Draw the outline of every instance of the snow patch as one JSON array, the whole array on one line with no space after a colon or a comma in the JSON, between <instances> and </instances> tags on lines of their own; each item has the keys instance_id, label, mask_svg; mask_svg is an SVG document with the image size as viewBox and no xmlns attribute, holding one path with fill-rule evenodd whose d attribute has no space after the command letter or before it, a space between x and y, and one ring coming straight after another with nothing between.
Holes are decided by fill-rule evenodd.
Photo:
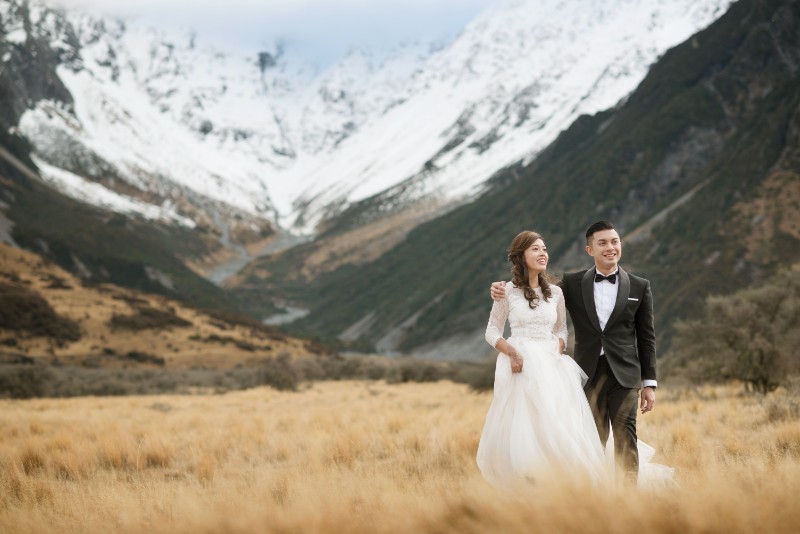
<instances>
[{"instance_id":1,"label":"snow patch","mask_svg":"<svg viewBox=\"0 0 800 534\"><path fill-rule=\"evenodd\" d=\"M48 164L34 156L33 160L39 169L43 179L72 198L101 207L108 210L122 213L139 215L147 219L176 223L189 228L194 228L196 224L192 220L181 216L167 205L162 207L152 205L114 192L97 183L88 181L72 173Z\"/></svg>"}]
</instances>

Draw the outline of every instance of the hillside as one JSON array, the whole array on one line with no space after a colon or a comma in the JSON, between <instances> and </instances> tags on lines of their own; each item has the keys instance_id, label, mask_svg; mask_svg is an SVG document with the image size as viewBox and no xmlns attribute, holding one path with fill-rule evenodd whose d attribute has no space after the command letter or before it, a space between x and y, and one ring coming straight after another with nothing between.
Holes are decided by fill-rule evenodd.
<instances>
[{"instance_id":1,"label":"hillside","mask_svg":"<svg viewBox=\"0 0 800 534\"><path fill-rule=\"evenodd\" d=\"M299 359L320 351L303 341L288 337L278 330L223 314L203 312L162 296L130 290L109 284L87 284L41 256L0 243L0 363L38 363L50 365L113 368L117 367L183 369L201 367L224 369L253 364L283 354Z\"/></svg>"},{"instance_id":2,"label":"hillside","mask_svg":"<svg viewBox=\"0 0 800 534\"><path fill-rule=\"evenodd\" d=\"M96 283L110 283L139 290L159 293L200 307L243 312L242 304L188 266L209 254L221 253L215 238L183 227L107 211L67 197L50 187L40 179L34 163L27 158L25 141L0 131L0 206L5 207L0 219L0 240L41 254L85 281ZM259 311L272 309L268 301L259 304Z\"/></svg>"},{"instance_id":3,"label":"hillside","mask_svg":"<svg viewBox=\"0 0 800 534\"><path fill-rule=\"evenodd\" d=\"M532 163L514 165L494 176L490 190L475 201L412 230L404 241L376 260L359 265L346 264L313 280L295 266L316 251L313 243L286 253L250 272L240 287L245 292L272 291L311 310L311 314L291 325L291 329L382 351L412 351L445 358L479 357L487 352L481 337L490 305L487 294L489 281L508 277L504 251L513 236L522 228L533 228L545 234L556 271L587 267L581 234L588 224L603 217L616 221L625 243L624 267L653 281L660 341L668 341L673 320L691 315L708 293L724 293L765 278L778 267L800 259L800 4L786 0L741 0L711 26L665 54L629 98L615 108L578 119Z\"/></svg>"}]
</instances>

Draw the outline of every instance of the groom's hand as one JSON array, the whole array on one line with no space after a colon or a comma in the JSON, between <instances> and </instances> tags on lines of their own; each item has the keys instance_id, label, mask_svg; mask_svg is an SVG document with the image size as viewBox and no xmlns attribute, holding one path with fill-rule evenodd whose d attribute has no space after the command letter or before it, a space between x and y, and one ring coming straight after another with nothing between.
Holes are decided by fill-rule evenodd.
<instances>
[{"instance_id":1,"label":"groom's hand","mask_svg":"<svg viewBox=\"0 0 800 534\"><path fill-rule=\"evenodd\" d=\"M490 295L492 299L497 301L505 299L505 288L506 282L500 281L494 282L491 286L490 291Z\"/></svg>"},{"instance_id":2,"label":"groom's hand","mask_svg":"<svg viewBox=\"0 0 800 534\"><path fill-rule=\"evenodd\" d=\"M641 413L644 414L652 410L655 400L655 392L653 388L649 387L643 387L641 394Z\"/></svg>"}]
</instances>

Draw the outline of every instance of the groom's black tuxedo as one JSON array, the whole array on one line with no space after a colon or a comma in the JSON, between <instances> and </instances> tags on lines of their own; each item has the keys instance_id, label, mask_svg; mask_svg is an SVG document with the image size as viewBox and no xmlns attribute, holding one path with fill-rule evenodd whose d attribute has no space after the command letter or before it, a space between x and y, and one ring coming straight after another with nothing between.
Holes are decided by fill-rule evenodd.
<instances>
[{"instance_id":1,"label":"groom's black tuxedo","mask_svg":"<svg viewBox=\"0 0 800 534\"><path fill-rule=\"evenodd\" d=\"M620 385L626 388L638 389L643 379L656 379L656 352L652 297L648 280L629 274L619 266L618 273L619 287L615 306L605 328L601 331L594 299L594 284L595 268L565 274L561 283L566 307L572 320L575 332L574 358L588 376L590 383L595 374L602 347L610 368Z\"/></svg>"},{"instance_id":2,"label":"groom's black tuxedo","mask_svg":"<svg viewBox=\"0 0 800 534\"><path fill-rule=\"evenodd\" d=\"M636 424L638 393L643 379L656 379L656 353L652 298L649 281L629 274L618 266L618 287L616 301L604 328L601 327L595 303L595 268L579 272L565 274L561 284L566 306L573 323L575 332L574 359L589 377L585 389L597 426L601 442L605 445L611 430L614 436L615 456L630 478L636 479L639 465Z\"/></svg>"}]
</instances>

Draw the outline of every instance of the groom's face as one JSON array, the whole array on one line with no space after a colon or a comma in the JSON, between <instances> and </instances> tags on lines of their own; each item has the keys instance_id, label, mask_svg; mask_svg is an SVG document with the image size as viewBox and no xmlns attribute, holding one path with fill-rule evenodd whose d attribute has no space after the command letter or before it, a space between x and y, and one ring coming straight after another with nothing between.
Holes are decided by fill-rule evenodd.
<instances>
[{"instance_id":1,"label":"groom's face","mask_svg":"<svg viewBox=\"0 0 800 534\"><path fill-rule=\"evenodd\" d=\"M593 234L586 248L587 253L594 258L596 267L601 271L608 273L614 270L617 266L622 254L622 250L621 241L618 234L613 228L609 230L601 230Z\"/></svg>"}]
</instances>

